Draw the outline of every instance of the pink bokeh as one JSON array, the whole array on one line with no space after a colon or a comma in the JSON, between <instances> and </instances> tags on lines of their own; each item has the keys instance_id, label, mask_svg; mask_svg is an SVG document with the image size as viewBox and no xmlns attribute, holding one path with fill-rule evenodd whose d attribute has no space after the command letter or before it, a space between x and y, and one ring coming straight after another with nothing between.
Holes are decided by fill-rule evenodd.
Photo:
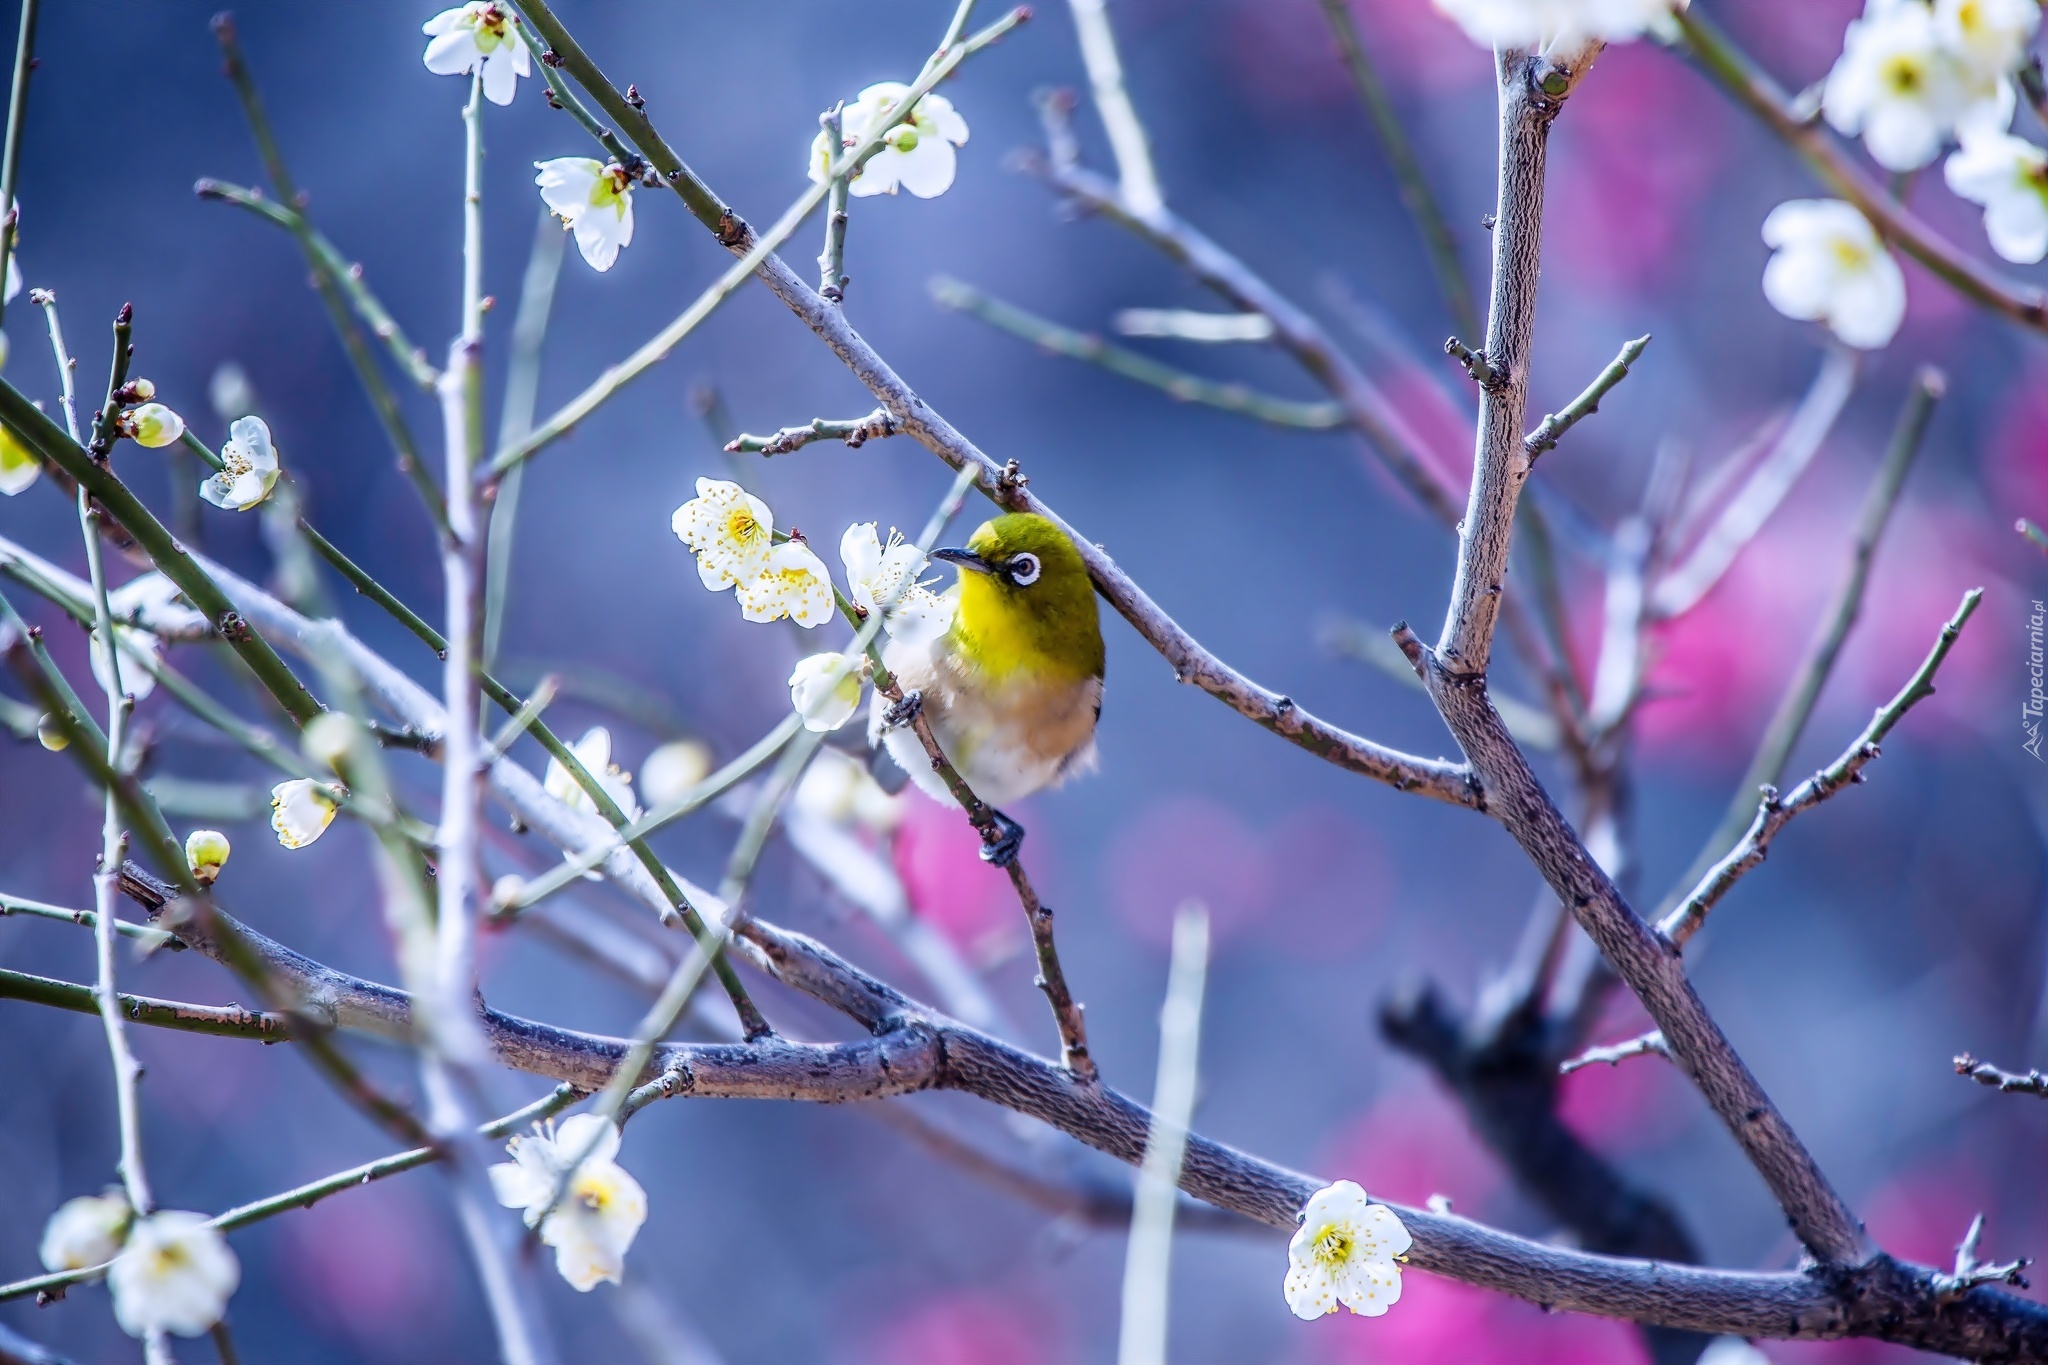
<instances>
[{"instance_id":1,"label":"pink bokeh","mask_svg":"<svg viewBox=\"0 0 2048 1365\"><path fill-rule=\"evenodd\" d=\"M1993 511L2002 529L2021 516L2039 524L2048 524L2048 361L2033 359L2012 379L1986 453L1985 464L1994 501Z\"/></svg>"},{"instance_id":2,"label":"pink bokeh","mask_svg":"<svg viewBox=\"0 0 2048 1365\"><path fill-rule=\"evenodd\" d=\"M956 808L945 807L913 790L901 800L902 820L891 843L892 858L914 912L937 928L974 961L986 963L998 961L1022 943L1022 921L1007 875L980 859L980 838ZM1028 844L1035 866L1041 866L1047 847L1043 834L1033 836Z\"/></svg>"},{"instance_id":3,"label":"pink bokeh","mask_svg":"<svg viewBox=\"0 0 2048 1365\"><path fill-rule=\"evenodd\" d=\"M450 1324L457 1289L449 1270L464 1260L415 1188L379 1184L344 1193L278 1223L279 1279L312 1319L381 1358L429 1358Z\"/></svg>"},{"instance_id":4,"label":"pink bokeh","mask_svg":"<svg viewBox=\"0 0 2048 1365\"><path fill-rule=\"evenodd\" d=\"M1560 123L1552 163L1553 189L1548 200L1546 237L1574 289L1589 287L1629 296L1669 278L1692 254L1684 249L1701 199L1716 186L1726 143L1726 105L1683 61L1651 43L1611 47L1600 59L1596 73L1572 99L1572 117Z\"/></svg>"},{"instance_id":5,"label":"pink bokeh","mask_svg":"<svg viewBox=\"0 0 2048 1365\"><path fill-rule=\"evenodd\" d=\"M1312 1328L1320 1360L1333 1365L1452 1365L1647 1365L1648 1357L1636 1330L1623 1323L1571 1314L1547 1313L1535 1305L1455 1281L1413 1271L1404 1274L1401 1302L1383 1318L1370 1319L1343 1313L1319 1321Z\"/></svg>"},{"instance_id":6,"label":"pink bokeh","mask_svg":"<svg viewBox=\"0 0 2048 1365\"><path fill-rule=\"evenodd\" d=\"M1162 946L1169 941L1174 914L1183 903L1198 899L1208 910L1213 934L1220 942L1257 926L1272 930L1275 941L1318 954L1353 950L1368 941L1382 922L1388 896L1386 862L1374 834L1358 820L1332 808L1306 807L1289 812L1268 831L1257 831L1232 809L1203 797L1173 797L1147 808L1115 835L1107 854L1107 885L1118 915L1140 941Z\"/></svg>"},{"instance_id":7,"label":"pink bokeh","mask_svg":"<svg viewBox=\"0 0 2048 1365\"><path fill-rule=\"evenodd\" d=\"M1613 1066L1597 1065L1580 1069L1559 1080L1557 1114L1564 1124L1596 1150L1612 1153L1642 1150L1671 1141L1703 1111L1696 1095L1673 1065L1656 1056L1632 1058ZM1647 1031L1651 1023L1632 996L1618 997L1593 1035L1602 1042L1619 1042Z\"/></svg>"},{"instance_id":8,"label":"pink bokeh","mask_svg":"<svg viewBox=\"0 0 2048 1365\"><path fill-rule=\"evenodd\" d=\"M1315 1168L1333 1179L1354 1179L1375 1198L1419 1206L1438 1193L1452 1199L1459 1212L1477 1217L1504 1182L1500 1167L1471 1132L1460 1110L1431 1083L1418 1077L1409 1085L1383 1094L1370 1109L1339 1127L1325 1145Z\"/></svg>"},{"instance_id":9,"label":"pink bokeh","mask_svg":"<svg viewBox=\"0 0 2048 1365\"><path fill-rule=\"evenodd\" d=\"M1045 1365L1071 1358L1060 1330L1048 1314L1030 1311L1011 1296L971 1290L933 1296L881 1328L871 1348L854 1357L863 1365Z\"/></svg>"}]
</instances>

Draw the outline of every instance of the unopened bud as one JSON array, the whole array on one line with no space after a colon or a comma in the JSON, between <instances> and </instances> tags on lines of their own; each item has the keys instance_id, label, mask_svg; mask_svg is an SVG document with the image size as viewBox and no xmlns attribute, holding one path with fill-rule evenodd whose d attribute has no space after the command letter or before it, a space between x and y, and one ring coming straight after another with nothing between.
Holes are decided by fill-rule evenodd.
<instances>
[{"instance_id":1,"label":"unopened bud","mask_svg":"<svg viewBox=\"0 0 2048 1365\"><path fill-rule=\"evenodd\" d=\"M503 914L512 909L525 894L527 887L526 879L515 874L507 874L497 879L493 884L490 895L490 907L493 914Z\"/></svg>"},{"instance_id":2,"label":"unopened bud","mask_svg":"<svg viewBox=\"0 0 2048 1365\"><path fill-rule=\"evenodd\" d=\"M37 738L46 750L59 752L67 748L71 742L69 736L53 714L45 713L39 718L37 728Z\"/></svg>"},{"instance_id":3,"label":"unopened bud","mask_svg":"<svg viewBox=\"0 0 2048 1365\"><path fill-rule=\"evenodd\" d=\"M148 448L163 448L180 440L185 430L183 419L175 412L162 404L150 402L124 413L120 419L120 430L139 444Z\"/></svg>"},{"instance_id":4,"label":"unopened bud","mask_svg":"<svg viewBox=\"0 0 2048 1365\"><path fill-rule=\"evenodd\" d=\"M221 831L200 829L190 832L185 843L185 851L189 870L196 881L203 886L212 885L231 853L229 840Z\"/></svg>"}]
</instances>

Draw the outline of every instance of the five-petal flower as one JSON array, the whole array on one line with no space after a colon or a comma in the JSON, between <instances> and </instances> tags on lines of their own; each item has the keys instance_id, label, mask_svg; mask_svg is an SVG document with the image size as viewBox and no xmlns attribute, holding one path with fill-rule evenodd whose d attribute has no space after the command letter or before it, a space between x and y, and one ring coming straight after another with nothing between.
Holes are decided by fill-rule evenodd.
<instances>
[{"instance_id":1,"label":"five-petal flower","mask_svg":"<svg viewBox=\"0 0 2048 1365\"><path fill-rule=\"evenodd\" d=\"M125 1331L137 1338L161 1331L190 1337L202 1335L218 1323L239 1281L239 1263L222 1235L198 1212L166 1211L136 1219L124 1246L107 1271L116 1319Z\"/></svg>"},{"instance_id":2,"label":"five-petal flower","mask_svg":"<svg viewBox=\"0 0 2048 1365\"><path fill-rule=\"evenodd\" d=\"M1840 200L1794 200L1778 205L1763 222L1762 239L1775 250L1764 271L1763 289L1776 310L1793 319L1825 322L1842 342L1861 349L1880 349L1892 339L1903 319L1906 301L1902 270L1865 217L1853 206Z\"/></svg>"},{"instance_id":3,"label":"five-petal flower","mask_svg":"<svg viewBox=\"0 0 2048 1365\"><path fill-rule=\"evenodd\" d=\"M558 1273L577 1290L587 1292L602 1280L620 1281L624 1257L646 1217L646 1196L641 1186L615 1160L621 1142L618 1127L601 1115L586 1113L566 1118L555 1131L544 1127L507 1141L513 1161L492 1166L489 1173L496 1197L506 1207L521 1208L528 1228L538 1225L541 1240L556 1249ZM563 1175L579 1157L583 1157L557 1207L548 1208Z\"/></svg>"},{"instance_id":4,"label":"five-petal flower","mask_svg":"<svg viewBox=\"0 0 2048 1365\"><path fill-rule=\"evenodd\" d=\"M438 13L422 25L422 32L432 38L422 58L428 70L436 74L464 74L481 69L485 97L501 106L508 105L515 95L518 79L531 74L530 55L525 43L511 30L516 21L503 5L485 0L473 1Z\"/></svg>"},{"instance_id":5,"label":"five-petal flower","mask_svg":"<svg viewBox=\"0 0 2048 1365\"><path fill-rule=\"evenodd\" d=\"M1334 1310L1340 1304L1358 1314L1379 1317L1401 1297L1400 1258L1411 1246L1410 1235L1389 1207L1371 1202L1358 1184L1344 1179L1318 1191L1305 1203L1300 1227L1289 1244L1289 1268L1283 1286L1288 1305L1297 1317L1312 1320Z\"/></svg>"},{"instance_id":6,"label":"five-petal flower","mask_svg":"<svg viewBox=\"0 0 2048 1365\"><path fill-rule=\"evenodd\" d=\"M672 517L672 530L696 555L699 574L706 588L718 592L760 575L773 548L773 515L767 504L731 481L699 478L696 484L698 496L677 508Z\"/></svg>"},{"instance_id":7,"label":"five-petal flower","mask_svg":"<svg viewBox=\"0 0 2048 1365\"><path fill-rule=\"evenodd\" d=\"M231 423L230 437L220 451L224 467L201 483L199 493L209 503L228 510L247 511L264 501L275 486L280 470L279 458L266 423L257 416L244 416Z\"/></svg>"},{"instance_id":8,"label":"five-petal flower","mask_svg":"<svg viewBox=\"0 0 2048 1365\"><path fill-rule=\"evenodd\" d=\"M633 180L621 166L583 157L565 157L534 163L538 172L535 181L548 208L557 215L574 235L578 247L586 262L600 272L608 271L616 261L620 250L632 241L634 225L632 203Z\"/></svg>"},{"instance_id":9,"label":"five-petal flower","mask_svg":"<svg viewBox=\"0 0 2048 1365\"><path fill-rule=\"evenodd\" d=\"M1985 115L1973 112L1988 97L1997 98L1996 77L1987 85L1943 38L1932 8L1921 0L1873 0L1864 15L1848 24L1843 49L1823 85L1822 108L1830 125L1846 136L1861 135L1871 156L1885 168L1903 173L1931 162L1960 122Z\"/></svg>"},{"instance_id":10,"label":"five-petal flower","mask_svg":"<svg viewBox=\"0 0 2048 1365\"><path fill-rule=\"evenodd\" d=\"M887 133L881 145L851 181L850 192L855 198L896 192L900 186L919 198L935 198L950 187L956 174L956 147L969 141L968 125L945 97L928 93L920 98L907 119ZM882 82L865 88L854 103L843 108L841 119L843 150L857 146L871 130L890 119L911 87L898 82ZM822 182L839 149L832 147L829 133L822 130L812 144L809 173L813 182Z\"/></svg>"}]
</instances>

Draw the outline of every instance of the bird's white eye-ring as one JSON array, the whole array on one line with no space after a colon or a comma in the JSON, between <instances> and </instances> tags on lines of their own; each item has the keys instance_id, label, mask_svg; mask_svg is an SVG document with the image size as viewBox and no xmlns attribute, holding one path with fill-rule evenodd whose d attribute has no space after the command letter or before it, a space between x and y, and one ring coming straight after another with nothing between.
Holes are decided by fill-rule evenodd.
<instances>
[{"instance_id":1,"label":"bird's white eye-ring","mask_svg":"<svg viewBox=\"0 0 2048 1365\"><path fill-rule=\"evenodd\" d=\"M1008 572L1013 582L1019 586L1029 586L1039 579L1041 572L1041 563L1036 555L1026 552L1015 555L1009 562Z\"/></svg>"}]
</instances>

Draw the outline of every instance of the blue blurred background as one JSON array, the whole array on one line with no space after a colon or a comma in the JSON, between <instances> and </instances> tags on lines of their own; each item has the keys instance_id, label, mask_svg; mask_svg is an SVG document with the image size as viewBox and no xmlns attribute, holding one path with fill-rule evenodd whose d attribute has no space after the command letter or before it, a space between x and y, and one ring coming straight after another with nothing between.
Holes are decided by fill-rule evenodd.
<instances>
[{"instance_id":1,"label":"blue blurred background","mask_svg":"<svg viewBox=\"0 0 2048 1365\"><path fill-rule=\"evenodd\" d=\"M1964 1047L2020 1068L2040 1060L2047 775L2020 748L2027 613L2048 572L2010 524L2048 515L2048 367L2036 340L1975 312L1911 268L1909 318L1786 506L1706 604L1660 633L1655 697L1640 722L1636 824L1646 899L1680 874L1719 815L1843 565L1851 521L1914 366L1932 360L1952 381L1879 562L1867 610L1791 771L1831 758L1911 670L1966 586L1988 591L1933 700L1910 716L1862 787L1796 823L1696 949L1696 980L1752 1066L1888 1249L1940 1263L1979 1208L1998 1258L2048 1246L2043 1107L1955 1079L1947 1058ZM1547 1234L1421 1069L1378 1040L1374 1008L1399 979L1427 973L1463 997L1510 952L1538 879L1494 824L1340 773L1188 688L1113 614L1101 773L1018 811L1107 1080L1149 1091L1170 914L1190 894L1210 904L1219 929L1205 1021L1201 1130L1278 1161ZM854 202L848 315L927 399L1119 560L1196 637L1257 679L1378 740L1433 754L1450 743L1421 695L1318 643L1331 620L1436 622L1454 546L1344 435L1288 432L1169 400L937 308L926 284L944 272L1082 330L1129 306L1215 307L1167 261L1107 223L1071 220L1005 156L1038 140L1031 90L1083 81L1070 17L1053 2L948 87L973 132L948 195ZM1062 1223L979 1184L858 1110L703 1102L656 1105L629 1128L622 1157L651 1197L627 1286L580 1297L549 1276L546 1310L581 1359L1007 1365L1113 1359L1122 1237ZM90 392L116 308L135 303L137 370L216 443L206 383L225 361L247 369L317 525L412 603L439 603L433 542L284 233L191 193L196 177L262 178L200 5L134 2L45 9L21 185L23 270L57 295ZM1642 43L1603 56L1556 130L1533 405L1558 407L1631 335L1656 334L1647 360L1541 473L1605 524L1634 508L1659 441L1682 439L1709 465L1810 382L1822 339L1765 304L1758 225L1774 203L1816 191L1789 156L1672 54ZM793 632L749 625L701 586L667 519L700 477L729 470L687 395L709 383L745 430L868 411L872 399L766 292L750 285L673 355L532 465L503 652L515 687L560 668L583 684L550 715L562 731L609 724L625 767L682 734L730 758L784 715ZM1435 350L1450 325L1315 0L1121 0L1112 10L1170 203L1316 314L1373 370L1457 478L1470 461L1464 380ZM313 216L430 353L457 325L463 84L421 68L423 5L261 6L240 16L243 41ZM816 111L878 79L908 79L943 29L950 3L565 4L562 17L707 181L756 224L800 193ZM421 1172L235 1234L245 1278L230 1314L247 1361L486 1360L490 1332L436 1176ZM1194 1234L1177 1246L1173 1356L1194 1362L1641 1361L1636 1335L1413 1276L1390 1318L1296 1323L1282 1304L1277 1239ZM289 1050L138 1030L151 1173L167 1206L217 1211L388 1150ZM114 1179L111 1084L96 1021L0 1002L0 1279L30 1274L47 1211ZM1566 1115L1597 1147L1677 1204L1716 1264L1785 1266L1795 1250L1761 1184L1678 1075L1651 1059L1567 1082ZM1490 63L1422 0L1358 0L1357 12L1480 284L1494 166ZM680 311L729 259L666 195L640 195L636 241L603 277L568 257L541 375L544 414ZM286 854L257 817L237 824L223 901L265 931L340 967L393 979L364 830L344 821L313 849ZM850 520L920 526L950 476L917 445L818 446L750 469L779 518L831 541ZM98 844L94 798L68 758L0 742L0 889L81 905ZM928 915L988 972L1024 1043L1055 1047L1006 896L926 808L897 852ZM529 80L510 109L485 108L492 412L538 208L530 163L590 149ZM485 991L496 1005L583 1029L630 1031L641 999L541 938L512 930L487 944ZM897 952L778 841L758 877L756 908L927 994ZM1852 1L1700 0L1794 89L1826 72ZM50 1308L5 1304L0 1318L87 1361L139 1359L91 1287ZM156 775L268 785L158 696ZM0 506L0 532L83 572L72 506L47 481ZM1277 353L1138 342L1174 364L1306 399L1321 395ZM59 925L0 920L0 964L87 981L90 937ZM233 983L189 954L124 964L124 985L154 995L225 1002ZM736 826L712 812L659 836L677 867L711 882ZM15 385L55 397L39 316L23 296L6 313ZM350 626L430 686L433 658L369 604L335 590ZM272 570L256 519L203 511L205 547L255 577ZM656 1299L717 1355L637 1356L629 1323ZM1023 1151L1000 1115L949 1096L914 1103L998 1151ZM1914 207L1981 254L1977 214L1924 177ZM118 467L161 510L173 502L162 458L128 445ZM1569 553L1567 590L1590 660L1601 586ZM799 1033L843 1035L838 1022L764 987L769 1016ZM1766 1349L1776 1361L1882 1361L1906 1352L1858 1345ZM84 681L83 636L10 587ZM415 810L431 811L438 776L417 761L399 768ZM407 413L430 450L439 440L431 399L412 392ZM212 661L182 660L222 695L255 705ZM573 895L624 921L641 912L594 885ZM362 1048L396 1088L412 1083L405 1057ZM495 1093L509 1109L542 1088L507 1075ZM1082 109L1085 155L1109 164L1097 123ZM549 862L505 835L506 868ZM785 254L808 275L810 227ZM1360 337L1360 312L1405 351ZM1641 1027L1619 1008L1603 1039Z\"/></svg>"}]
</instances>

